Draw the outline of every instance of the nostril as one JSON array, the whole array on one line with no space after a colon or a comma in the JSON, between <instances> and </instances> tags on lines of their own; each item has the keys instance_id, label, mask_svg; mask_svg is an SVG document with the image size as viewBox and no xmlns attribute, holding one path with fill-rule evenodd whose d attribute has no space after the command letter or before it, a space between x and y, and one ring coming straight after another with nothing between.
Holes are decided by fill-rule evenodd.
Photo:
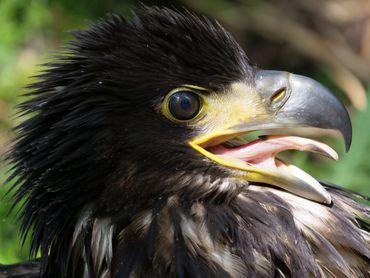
<instances>
[{"instance_id":1,"label":"nostril","mask_svg":"<svg viewBox=\"0 0 370 278\"><path fill-rule=\"evenodd\" d=\"M270 99L272 105L273 104L279 102L283 100L286 94L286 87L283 87L274 92Z\"/></svg>"}]
</instances>

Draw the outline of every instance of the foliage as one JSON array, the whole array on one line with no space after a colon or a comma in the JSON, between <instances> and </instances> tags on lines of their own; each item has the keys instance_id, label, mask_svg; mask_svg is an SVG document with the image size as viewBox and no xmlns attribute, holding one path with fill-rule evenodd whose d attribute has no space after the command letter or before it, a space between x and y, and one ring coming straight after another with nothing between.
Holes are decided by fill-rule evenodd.
<instances>
[{"instance_id":1,"label":"foliage","mask_svg":"<svg viewBox=\"0 0 370 278\"><path fill-rule=\"evenodd\" d=\"M3 199L0 199L0 245L0 263L5 263L16 262L22 260L26 260L28 257L29 241L26 241L23 247L20 241L20 237L19 228L16 220L17 216L16 212L19 210L20 206L16 206L10 215L9 213L11 204L6 196L5 198L7 190L4 188L0 188L0 195ZM5 181L4 180L5 172L3 168L0 172L1 178L1 182Z\"/></svg>"},{"instance_id":2,"label":"foliage","mask_svg":"<svg viewBox=\"0 0 370 278\"><path fill-rule=\"evenodd\" d=\"M370 108L365 111L357 114L353 118L353 127L354 133L352 147L349 153L345 155L345 157L334 166L332 174L328 179L337 184L346 185L351 189L360 192L370 197L370 188L369 184L370 170L370 160L369 156L370 152L370 132L369 128L370 112ZM370 97L367 106L370 107Z\"/></svg>"}]
</instances>

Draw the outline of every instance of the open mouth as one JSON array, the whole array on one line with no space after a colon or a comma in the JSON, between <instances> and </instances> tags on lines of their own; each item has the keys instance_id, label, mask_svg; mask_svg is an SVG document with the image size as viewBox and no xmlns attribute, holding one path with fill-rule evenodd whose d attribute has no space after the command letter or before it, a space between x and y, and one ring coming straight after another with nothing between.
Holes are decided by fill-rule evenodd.
<instances>
[{"instance_id":1,"label":"open mouth","mask_svg":"<svg viewBox=\"0 0 370 278\"><path fill-rule=\"evenodd\" d=\"M239 135L220 136L214 137L202 142L192 142L191 146L210 159L226 167L236 169L243 171L242 177L251 182L270 184L304 197L310 199L323 203L330 204L331 200L330 196L317 180L301 169L277 157L279 153L289 150L295 150L315 153L329 158L334 160L338 160L338 155L335 150L323 143L311 139L295 136L266 135L260 136L256 139L249 142L244 141Z\"/></svg>"},{"instance_id":2,"label":"open mouth","mask_svg":"<svg viewBox=\"0 0 370 278\"><path fill-rule=\"evenodd\" d=\"M338 155L332 148L327 145L314 140L301 137L293 136L263 135L265 136L259 136L259 138L250 142L245 142L239 137L236 139L228 140L217 145L207 147L207 143L202 146L205 150L226 160L230 160L243 167L243 165L250 165L262 169L278 171L287 171L293 174L301 174L301 170L297 172L298 168L283 161L276 157L279 153L288 150L296 150L316 153L338 161Z\"/></svg>"}]
</instances>

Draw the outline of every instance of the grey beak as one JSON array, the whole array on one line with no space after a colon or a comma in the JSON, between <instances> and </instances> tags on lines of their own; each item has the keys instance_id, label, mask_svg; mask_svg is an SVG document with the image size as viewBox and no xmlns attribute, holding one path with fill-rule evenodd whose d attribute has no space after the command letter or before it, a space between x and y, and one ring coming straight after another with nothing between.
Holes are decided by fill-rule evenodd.
<instances>
[{"instance_id":1,"label":"grey beak","mask_svg":"<svg viewBox=\"0 0 370 278\"><path fill-rule=\"evenodd\" d=\"M263 98L271 102L270 106L275 114L274 121L274 125L281 127L312 127L336 130L342 134L347 152L350 147L352 139L352 128L350 119L348 113L341 102L325 87L318 82L307 77L292 74L287 72L265 70L261 70L257 72L255 79L256 88ZM275 93L284 90L285 92L284 96L275 101L271 101Z\"/></svg>"}]
</instances>

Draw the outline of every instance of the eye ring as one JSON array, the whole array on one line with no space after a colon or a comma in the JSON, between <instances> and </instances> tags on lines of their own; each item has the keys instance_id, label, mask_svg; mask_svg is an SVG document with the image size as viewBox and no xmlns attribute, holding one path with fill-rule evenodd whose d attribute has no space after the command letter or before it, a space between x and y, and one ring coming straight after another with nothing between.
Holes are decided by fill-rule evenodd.
<instances>
[{"instance_id":1,"label":"eye ring","mask_svg":"<svg viewBox=\"0 0 370 278\"><path fill-rule=\"evenodd\" d=\"M164 115L168 118L173 121L180 122L188 122L193 120L197 118L202 110L203 102L202 97L197 93L187 88L178 88L168 94L165 98L162 109Z\"/></svg>"}]
</instances>

